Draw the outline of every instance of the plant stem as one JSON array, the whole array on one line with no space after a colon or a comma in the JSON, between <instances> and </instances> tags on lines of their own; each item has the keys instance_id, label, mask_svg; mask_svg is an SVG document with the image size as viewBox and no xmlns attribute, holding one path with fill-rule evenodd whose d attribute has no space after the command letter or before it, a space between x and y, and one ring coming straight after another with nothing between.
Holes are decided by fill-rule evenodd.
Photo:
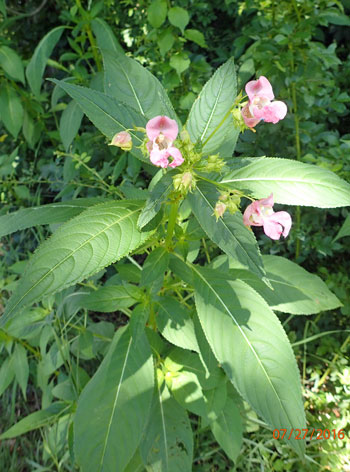
<instances>
[{"instance_id":1,"label":"plant stem","mask_svg":"<svg viewBox=\"0 0 350 472\"><path fill-rule=\"evenodd\" d=\"M218 130L223 124L230 115L231 113L231 108L225 115L221 121L218 125L209 136L202 145L203 148L207 143Z\"/></svg>"},{"instance_id":2,"label":"plant stem","mask_svg":"<svg viewBox=\"0 0 350 472\"><path fill-rule=\"evenodd\" d=\"M171 206L168 225L167 230L167 234L165 242L165 245L168 250L171 248L172 239L176 223L177 215L178 214L179 202L175 202L171 204Z\"/></svg>"},{"instance_id":3,"label":"plant stem","mask_svg":"<svg viewBox=\"0 0 350 472\"><path fill-rule=\"evenodd\" d=\"M318 388L320 388L323 384L328 376L334 364L337 360L339 358L339 354L335 354L329 366L326 371L323 375L318 384ZM350 340L350 334L345 340L341 347L340 346L340 351L343 351Z\"/></svg>"}]
</instances>

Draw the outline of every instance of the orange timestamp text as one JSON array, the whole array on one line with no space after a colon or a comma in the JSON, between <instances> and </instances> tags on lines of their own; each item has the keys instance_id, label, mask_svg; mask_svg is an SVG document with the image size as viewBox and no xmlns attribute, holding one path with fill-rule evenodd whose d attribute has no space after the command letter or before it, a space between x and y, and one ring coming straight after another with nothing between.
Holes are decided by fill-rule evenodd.
<instances>
[{"instance_id":1,"label":"orange timestamp text","mask_svg":"<svg viewBox=\"0 0 350 472\"><path fill-rule=\"evenodd\" d=\"M334 429L326 429L306 428L300 429L296 428L292 428L290 431L286 429L283 428L279 429L273 429L273 439L294 439L298 440L313 439L317 440L340 439L344 439L346 436L346 432L342 429L338 430ZM295 435L292 435L294 431Z\"/></svg>"}]
</instances>

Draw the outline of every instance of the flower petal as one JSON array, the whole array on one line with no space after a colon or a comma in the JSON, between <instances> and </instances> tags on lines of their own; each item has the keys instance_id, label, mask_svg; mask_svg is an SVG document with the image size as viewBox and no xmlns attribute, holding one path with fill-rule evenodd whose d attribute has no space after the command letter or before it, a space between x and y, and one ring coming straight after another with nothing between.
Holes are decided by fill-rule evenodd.
<instances>
[{"instance_id":1,"label":"flower petal","mask_svg":"<svg viewBox=\"0 0 350 472\"><path fill-rule=\"evenodd\" d=\"M243 107L241 111L242 116L246 125L251 128L255 127L259 122L261 119L262 118L257 118L252 115L249 108L249 103Z\"/></svg>"},{"instance_id":2,"label":"flower petal","mask_svg":"<svg viewBox=\"0 0 350 472\"><path fill-rule=\"evenodd\" d=\"M249 100L253 100L255 96L261 96L266 98L270 100L274 100L274 96L271 84L270 83L266 77L262 76L257 80L254 81L254 80L247 83L245 89L247 94L249 98Z\"/></svg>"},{"instance_id":3,"label":"flower petal","mask_svg":"<svg viewBox=\"0 0 350 472\"><path fill-rule=\"evenodd\" d=\"M178 126L175 120L173 120L166 116L155 116L157 117L150 119L146 125L146 130L148 138L152 140L156 139L159 135L161 133L167 138L172 141L176 139L178 132Z\"/></svg>"},{"instance_id":4,"label":"flower petal","mask_svg":"<svg viewBox=\"0 0 350 472\"><path fill-rule=\"evenodd\" d=\"M284 227L284 229L282 233L284 237L287 237L290 231L292 225L292 221L291 217L289 213L285 211L279 211L281 212L277 212L270 216L270 221L274 221L278 223Z\"/></svg>"},{"instance_id":5,"label":"flower petal","mask_svg":"<svg viewBox=\"0 0 350 472\"><path fill-rule=\"evenodd\" d=\"M173 161L171 162L169 166L174 168L180 165L184 162L184 160L181 153L179 149L175 147L169 147L167 150L169 156L173 157Z\"/></svg>"},{"instance_id":6,"label":"flower petal","mask_svg":"<svg viewBox=\"0 0 350 472\"><path fill-rule=\"evenodd\" d=\"M270 122L275 124L286 116L287 112L287 107L285 103L281 101L274 101L267 105L262 109L263 114L262 118L263 118L265 122ZM254 110L254 115L256 115L255 111Z\"/></svg>"},{"instance_id":7,"label":"flower petal","mask_svg":"<svg viewBox=\"0 0 350 472\"><path fill-rule=\"evenodd\" d=\"M160 151L157 149L153 149L150 154L150 159L153 164L159 167L165 168L168 167L169 163L167 158L169 154L165 151Z\"/></svg>"},{"instance_id":8,"label":"flower petal","mask_svg":"<svg viewBox=\"0 0 350 472\"><path fill-rule=\"evenodd\" d=\"M272 218L265 218L264 220L263 227L264 233L269 237L274 240L279 240L283 230L283 229L281 225L277 222L270 219Z\"/></svg>"},{"instance_id":9,"label":"flower petal","mask_svg":"<svg viewBox=\"0 0 350 472\"><path fill-rule=\"evenodd\" d=\"M243 221L246 226L262 226L263 223L262 220L259 201L255 201L248 205L244 212L243 217Z\"/></svg>"}]
</instances>

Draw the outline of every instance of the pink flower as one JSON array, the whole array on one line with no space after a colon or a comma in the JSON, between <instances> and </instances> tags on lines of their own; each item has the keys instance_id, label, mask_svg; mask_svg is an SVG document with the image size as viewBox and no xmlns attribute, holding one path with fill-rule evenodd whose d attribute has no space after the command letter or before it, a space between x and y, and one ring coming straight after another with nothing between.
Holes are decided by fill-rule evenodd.
<instances>
[{"instance_id":1,"label":"pink flower","mask_svg":"<svg viewBox=\"0 0 350 472\"><path fill-rule=\"evenodd\" d=\"M246 125L252 128L262 119L267 122L270 122L275 124L286 116L287 111L287 107L285 103L280 101L272 101L274 98L272 87L270 83L266 77L262 76L257 80L248 82L246 85L245 89L249 99L248 104L244 106L241 112Z\"/></svg>"},{"instance_id":2,"label":"pink flower","mask_svg":"<svg viewBox=\"0 0 350 472\"><path fill-rule=\"evenodd\" d=\"M175 120L173 120L166 116L158 116L148 121L146 128L146 132L149 139L147 143L147 148L150 153L150 159L153 164L160 167L165 168L169 166L172 167L176 167L182 164L184 160L180 151L178 148L172 146L173 141L175 140L178 134L178 126ZM172 162L169 164L168 158L171 156L173 158Z\"/></svg>"},{"instance_id":3,"label":"pink flower","mask_svg":"<svg viewBox=\"0 0 350 472\"><path fill-rule=\"evenodd\" d=\"M281 233L284 237L288 236L292 223L290 214L284 211L274 212L272 208L274 204L273 199L273 193L268 198L255 201L247 207L243 215L243 221L246 226L263 226L263 229L266 235L272 239L277 240L281 237Z\"/></svg>"},{"instance_id":4,"label":"pink flower","mask_svg":"<svg viewBox=\"0 0 350 472\"><path fill-rule=\"evenodd\" d=\"M113 136L111 143L109 145L117 146L126 151L128 151L132 149L132 139L130 134L126 131L122 131Z\"/></svg>"}]
</instances>

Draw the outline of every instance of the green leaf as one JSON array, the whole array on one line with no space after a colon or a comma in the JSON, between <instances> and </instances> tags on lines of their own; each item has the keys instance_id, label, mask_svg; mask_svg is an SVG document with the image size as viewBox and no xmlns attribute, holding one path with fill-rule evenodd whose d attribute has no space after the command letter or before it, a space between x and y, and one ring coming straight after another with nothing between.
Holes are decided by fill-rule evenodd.
<instances>
[{"instance_id":1,"label":"green leaf","mask_svg":"<svg viewBox=\"0 0 350 472\"><path fill-rule=\"evenodd\" d=\"M143 229L157 214L160 210L162 205L166 200L173 188L173 182L172 177L173 173L167 172L157 183L151 191L150 197L148 199L140 215L138 220L137 225L139 229Z\"/></svg>"},{"instance_id":2,"label":"green leaf","mask_svg":"<svg viewBox=\"0 0 350 472\"><path fill-rule=\"evenodd\" d=\"M98 46L102 50L107 50L111 51L116 54L119 53L123 54L124 53L123 49L120 45L113 32L109 25L101 18L94 18L91 23L92 30L96 37Z\"/></svg>"},{"instance_id":3,"label":"green leaf","mask_svg":"<svg viewBox=\"0 0 350 472\"><path fill-rule=\"evenodd\" d=\"M7 18L6 9L6 5L5 0L0 0L0 11L3 15L5 19Z\"/></svg>"},{"instance_id":4,"label":"green leaf","mask_svg":"<svg viewBox=\"0 0 350 472\"><path fill-rule=\"evenodd\" d=\"M225 406L218 418L211 423L211 429L216 440L227 455L232 461L236 461L242 445L242 428L240 412L232 398L228 397L227 398Z\"/></svg>"},{"instance_id":5,"label":"green leaf","mask_svg":"<svg viewBox=\"0 0 350 472\"><path fill-rule=\"evenodd\" d=\"M232 189L245 190L255 198L267 198L272 192L275 203L314 206L325 208L330 208L350 205L350 185L330 171L314 165L306 164L293 160L278 158L261 158L236 159L234 164L240 167L231 171L221 179L221 183Z\"/></svg>"},{"instance_id":6,"label":"green leaf","mask_svg":"<svg viewBox=\"0 0 350 472\"><path fill-rule=\"evenodd\" d=\"M197 377L193 372L189 372L185 370L180 370L182 371L174 373L171 379L171 391L175 398L182 407L195 414L201 416L206 415L206 405L203 394L202 388Z\"/></svg>"},{"instance_id":7,"label":"green leaf","mask_svg":"<svg viewBox=\"0 0 350 472\"><path fill-rule=\"evenodd\" d=\"M279 429L286 428L289 436L292 428L304 429L305 423L298 369L289 341L279 321L263 299L250 286L239 280L230 281L218 271L210 269L199 269L192 266L194 273L195 301L200 321L213 352L237 390L251 405L271 427ZM295 440L294 435L287 441L298 453L303 454L305 443L301 440Z\"/></svg>"},{"instance_id":8,"label":"green leaf","mask_svg":"<svg viewBox=\"0 0 350 472\"><path fill-rule=\"evenodd\" d=\"M52 79L51 80L64 89L78 104L82 110L97 128L110 140L117 132L128 130L132 137L133 141L133 148L131 152L137 158L145 162L150 162L143 155L140 150L135 146L140 146L143 141L143 135L137 132L131 131L134 126L145 127L147 119L131 107L118 101L114 98L97 91L87 88Z\"/></svg>"},{"instance_id":9,"label":"green leaf","mask_svg":"<svg viewBox=\"0 0 350 472\"><path fill-rule=\"evenodd\" d=\"M96 291L92 292L87 296L83 298L81 305L82 307L93 311L106 313L110 312L114 312L121 309L127 308L139 302L142 295L142 290L137 286L130 284L123 285L111 285L100 288Z\"/></svg>"},{"instance_id":10,"label":"green leaf","mask_svg":"<svg viewBox=\"0 0 350 472\"><path fill-rule=\"evenodd\" d=\"M86 209L96 204L104 202L104 198L82 198L69 201L59 202L36 207L27 208L5 215L0 216L0 238L16 231L39 225L43 225L63 222L79 214Z\"/></svg>"},{"instance_id":11,"label":"green leaf","mask_svg":"<svg viewBox=\"0 0 350 472\"><path fill-rule=\"evenodd\" d=\"M45 35L39 43L35 50L33 55L26 69L26 76L30 87L35 96L39 97L42 81L42 79L47 62L52 53L53 50L60 38L66 26L58 26Z\"/></svg>"},{"instance_id":12,"label":"green leaf","mask_svg":"<svg viewBox=\"0 0 350 472\"><path fill-rule=\"evenodd\" d=\"M172 68L176 70L176 71L179 76L186 70L187 70L190 65L190 60L187 53L183 52L181 52L171 56L169 63Z\"/></svg>"},{"instance_id":13,"label":"green leaf","mask_svg":"<svg viewBox=\"0 0 350 472\"><path fill-rule=\"evenodd\" d=\"M13 357L13 366L15 371L15 375L24 397L26 400L26 391L28 382L29 374L29 368L26 349L22 345L17 343L14 350Z\"/></svg>"},{"instance_id":14,"label":"green leaf","mask_svg":"<svg viewBox=\"0 0 350 472\"><path fill-rule=\"evenodd\" d=\"M184 35L184 30L189 22L189 16L188 11L181 7L174 7L169 9L168 16L170 23L174 26L178 27L182 32Z\"/></svg>"},{"instance_id":15,"label":"green leaf","mask_svg":"<svg viewBox=\"0 0 350 472\"><path fill-rule=\"evenodd\" d=\"M30 260L26 271L9 301L5 311L0 320L0 327L19 310L39 300L45 296L53 294L90 276L123 257L135 249L147 239L148 234L139 232L135 226L140 208L139 202L126 202L110 201L92 207L61 226L49 239L42 244Z\"/></svg>"},{"instance_id":16,"label":"green leaf","mask_svg":"<svg viewBox=\"0 0 350 472\"><path fill-rule=\"evenodd\" d=\"M322 11L318 14L318 18L320 18L325 19L327 23L344 26L350 26L350 19L348 15L343 14L336 9L328 9L324 11Z\"/></svg>"},{"instance_id":17,"label":"green leaf","mask_svg":"<svg viewBox=\"0 0 350 472\"><path fill-rule=\"evenodd\" d=\"M35 122L28 112L25 109L24 115L22 132L28 144L31 149L34 149L36 144L40 138L40 136L42 129L42 125L40 121Z\"/></svg>"},{"instance_id":18,"label":"green leaf","mask_svg":"<svg viewBox=\"0 0 350 472\"><path fill-rule=\"evenodd\" d=\"M79 400L74 422L75 451L76 459L83 472L122 471L134 455L139 443L149 415L154 384L153 362L150 347L145 334L140 335L136 343L130 336L129 328L122 328L116 333L109 350L106 356L93 377L84 389Z\"/></svg>"},{"instance_id":19,"label":"green leaf","mask_svg":"<svg viewBox=\"0 0 350 472\"><path fill-rule=\"evenodd\" d=\"M194 42L203 48L207 48L208 47L205 41L205 37L204 37L203 33L195 29L187 29L184 34L185 38L193 42Z\"/></svg>"},{"instance_id":20,"label":"green leaf","mask_svg":"<svg viewBox=\"0 0 350 472\"><path fill-rule=\"evenodd\" d=\"M333 241L334 242L339 239L348 236L350 236L350 215L348 215L342 226Z\"/></svg>"},{"instance_id":21,"label":"green leaf","mask_svg":"<svg viewBox=\"0 0 350 472\"><path fill-rule=\"evenodd\" d=\"M192 107L186 125L192 141L200 143L203 147L204 155L215 154L223 143L229 138L228 131L232 131L232 118L230 111L236 98L237 89L234 61L232 57L217 70L210 80L206 83Z\"/></svg>"},{"instance_id":22,"label":"green leaf","mask_svg":"<svg viewBox=\"0 0 350 472\"><path fill-rule=\"evenodd\" d=\"M23 107L20 99L16 91L8 84L2 86L0 92L0 102L1 118L6 128L12 135L16 139L20 130L22 126L24 114Z\"/></svg>"},{"instance_id":23,"label":"green leaf","mask_svg":"<svg viewBox=\"0 0 350 472\"><path fill-rule=\"evenodd\" d=\"M141 276L141 285L145 286L150 285L161 277L163 279L165 271L167 270L169 258L169 252L163 247L158 247L151 251L147 257L143 265Z\"/></svg>"},{"instance_id":24,"label":"green leaf","mask_svg":"<svg viewBox=\"0 0 350 472\"><path fill-rule=\"evenodd\" d=\"M157 28L159 28L164 22L166 18L167 10L167 5L166 1L162 0L153 0L147 10L147 16L148 20L152 27Z\"/></svg>"},{"instance_id":25,"label":"green leaf","mask_svg":"<svg viewBox=\"0 0 350 472\"><path fill-rule=\"evenodd\" d=\"M0 65L4 71L11 79L25 83L24 72L23 64L21 59L17 53L12 49L6 46L0 46Z\"/></svg>"},{"instance_id":26,"label":"green leaf","mask_svg":"<svg viewBox=\"0 0 350 472\"><path fill-rule=\"evenodd\" d=\"M226 403L227 397L227 390L226 383L221 383L216 387L212 389L204 391L206 406L206 410L205 414L202 418L202 426L204 427L216 420L217 420L223 410Z\"/></svg>"},{"instance_id":27,"label":"green leaf","mask_svg":"<svg viewBox=\"0 0 350 472\"><path fill-rule=\"evenodd\" d=\"M194 214L200 224L210 239L220 247L226 254L231 256L262 278L265 274L258 246L253 233L244 226L241 214L238 212L233 215L226 213L217 222L214 213L215 202L218 201L219 194L214 186L206 183L200 183L195 191L187 196L189 203Z\"/></svg>"},{"instance_id":28,"label":"green leaf","mask_svg":"<svg viewBox=\"0 0 350 472\"><path fill-rule=\"evenodd\" d=\"M119 53L112 53L102 50L105 73L105 93L132 107L148 119L152 118L158 115L166 115L173 119L178 120L176 114L165 90L157 78L138 62L131 58Z\"/></svg>"},{"instance_id":29,"label":"green leaf","mask_svg":"<svg viewBox=\"0 0 350 472\"><path fill-rule=\"evenodd\" d=\"M60 416L64 413L69 413L72 405L62 402L54 402L47 408L30 414L8 429L7 431L0 435L0 440L10 439L21 435L33 430L37 429L57 421Z\"/></svg>"},{"instance_id":30,"label":"green leaf","mask_svg":"<svg viewBox=\"0 0 350 472\"><path fill-rule=\"evenodd\" d=\"M148 424L144 436L140 445L140 450L144 463L149 471L154 472L192 472L193 439L191 426L186 412L171 396L164 384L162 391L157 389L154 396Z\"/></svg>"},{"instance_id":31,"label":"green leaf","mask_svg":"<svg viewBox=\"0 0 350 472\"><path fill-rule=\"evenodd\" d=\"M161 55L164 56L172 47L175 41L175 37L171 31L172 30L166 30L160 35L158 40L157 43L158 44Z\"/></svg>"},{"instance_id":32,"label":"green leaf","mask_svg":"<svg viewBox=\"0 0 350 472\"><path fill-rule=\"evenodd\" d=\"M61 116L59 130L61 139L66 151L68 150L72 142L77 134L80 127L83 116L83 113L76 101L72 100L68 105L63 112Z\"/></svg>"},{"instance_id":33,"label":"green leaf","mask_svg":"<svg viewBox=\"0 0 350 472\"><path fill-rule=\"evenodd\" d=\"M14 364L13 357L9 357L11 358L6 358L2 363L0 369L0 397L12 382L15 376ZM1 435L0 438L1 440Z\"/></svg>"},{"instance_id":34,"label":"green leaf","mask_svg":"<svg viewBox=\"0 0 350 472\"><path fill-rule=\"evenodd\" d=\"M156 302L156 316L158 329L165 338L171 343L182 348L199 352L193 321L188 310L174 298L170 297L159 297Z\"/></svg>"}]
</instances>

